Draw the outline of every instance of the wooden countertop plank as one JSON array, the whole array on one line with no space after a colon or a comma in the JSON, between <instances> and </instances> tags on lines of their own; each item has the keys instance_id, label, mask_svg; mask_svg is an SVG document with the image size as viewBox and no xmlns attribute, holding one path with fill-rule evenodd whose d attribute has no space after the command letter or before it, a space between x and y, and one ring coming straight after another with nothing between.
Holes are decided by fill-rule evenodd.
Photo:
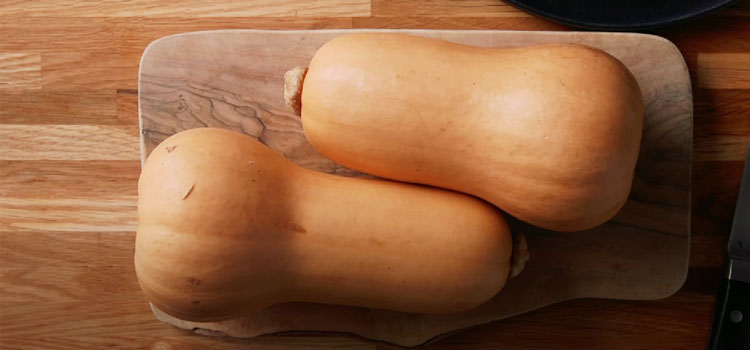
<instances>
[{"instance_id":1,"label":"wooden countertop plank","mask_svg":"<svg viewBox=\"0 0 750 350\"><path fill-rule=\"evenodd\" d=\"M714 89L750 89L750 53L699 53L697 57L697 79L698 87Z\"/></svg>"},{"instance_id":2,"label":"wooden countertop plank","mask_svg":"<svg viewBox=\"0 0 750 350\"><path fill-rule=\"evenodd\" d=\"M141 53L133 50L127 50L123 49L116 52L105 53L85 51L72 53L66 52L46 53L42 55L42 65L45 72L70 69L71 67L84 68L118 68L127 69L139 66L132 63L140 61ZM126 71L121 75L128 75L131 73Z\"/></svg>"},{"instance_id":3,"label":"wooden countertop plank","mask_svg":"<svg viewBox=\"0 0 750 350\"><path fill-rule=\"evenodd\" d=\"M372 0L372 17L398 17L407 14L412 16L427 17L529 17L532 15L527 14L504 2L493 0L464 0L460 1L448 0Z\"/></svg>"},{"instance_id":4,"label":"wooden countertop plank","mask_svg":"<svg viewBox=\"0 0 750 350\"><path fill-rule=\"evenodd\" d=\"M99 344L129 349L136 348L152 348L157 345L168 349L175 348L194 347L210 349L232 349L249 346L253 349L321 349L373 349L375 345L347 335L321 334L284 335L251 339L234 339L205 337L171 327L166 327L153 317L144 298L139 295L135 297L123 296L116 298L100 298L96 295L91 295L88 300L76 302L46 302L44 308L39 308L37 303L32 302L11 304L3 307L3 316L0 325L4 350L12 346L25 349L28 344L46 349L70 349L70 344L78 345L72 348L96 349Z\"/></svg>"},{"instance_id":5,"label":"wooden countertop plank","mask_svg":"<svg viewBox=\"0 0 750 350\"><path fill-rule=\"evenodd\" d=\"M133 255L135 235L133 231L111 232L76 232L25 230L15 229L13 230L0 231L0 259L3 263L1 268L36 267L42 267L113 266L133 266ZM88 297L86 293L81 297ZM122 274L116 277L123 278Z\"/></svg>"},{"instance_id":6,"label":"wooden countertop plank","mask_svg":"<svg viewBox=\"0 0 750 350\"><path fill-rule=\"evenodd\" d=\"M116 94L115 90L96 91L84 94L74 90L64 91L23 90L12 92L0 90L0 124L113 124L118 122Z\"/></svg>"},{"instance_id":7,"label":"wooden countertop plank","mask_svg":"<svg viewBox=\"0 0 750 350\"><path fill-rule=\"evenodd\" d=\"M138 117L138 90L132 90L122 89L117 91L116 97L117 113L117 119L119 123L133 125L138 125L139 122Z\"/></svg>"},{"instance_id":8,"label":"wooden countertop plank","mask_svg":"<svg viewBox=\"0 0 750 350\"><path fill-rule=\"evenodd\" d=\"M691 246L690 251L696 253L691 255L690 264L690 268L707 267L721 268L725 262L726 256L727 235L713 235L706 233L702 233L700 234L693 234L691 237Z\"/></svg>"},{"instance_id":9,"label":"wooden countertop plank","mask_svg":"<svg viewBox=\"0 0 750 350\"><path fill-rule=\"evenodd\" d=\"M566 30L567 27L535 17L508 17L501 20L491 17L417 17L404 15L397 17L361 17L352 19L352 28L373 28L378 29L382 28L403 29L484 29L507 30Z\"/></svg>"},{"instance_id":10,"label":"wooden countertop plank","mask_svg":"<svg viewBox=\"0 0 750 350\"><path fill-rule=\"evenodd\" d=\"M59 69L48 69L43 67L42 86L46 91L63 90L67 91L72 90L80 91L101 90L111 90L120 88L131 89L138 89L138 83L137 76L138 70L137 66L123 67L81 67L72 65L65 68Z\"/></svg>"},{"instance_id":11,"label":"wooden countertop plank","mask_svg":"<svg viewBox=\"0 0 750 350\"><path fill-rule=\"evenodd\" d=\"M259 17L166 18L158 17L30 17L4 16L0 14L0 33L4 33L0 41L4 52L31 53L68 53L72 54L87 53L107 54L128 52L140 54L150 42L164 36L192 31L219 29L324 29L351 28L352 17L338 18L326 17L322 18L282 17L275 18ZM139 61L131 62L131 66L137 66Z\"/></svg>"},{"instance_id":12,"label":"wooden countertop plank","mask_svg":"<svg viewBox=\"0 0 750 350\"><path fill-rule=\"evenodd\" d=\"M131 125L16 125L0 124L0 137L4 142L0 143L0 160L135 160L140 159L140 143L137 126Z\"/></svg>"},{"instance_id":13,"label":"wooden countertop plank","mask_svg":"<svg viewBox=\"0 0 750 350\"><path fill-rule=\"evenodd\" d=\"M134 62L139 62L141 52L118 50L118 52L108 53L88 52L84 51L73 53L46 53L42 55L42 85L45 90L73 90L78 91L95 90L138 89L137 83L138 65Z\"/></svg>"},{"instance_id":14,"label":"wooden countertop plank","mask_svg":"<svg viewBox=\"0 0 750 350\"><path fill-rule=\"evenodd\" d=\"M18 89L41 89L41 56L37 53L11 52L0 52L0 91Z\"/></svg>"},{"instance_id":15,"label":"wooden countertop plank","mask_svg":"<svg viewBox=\"0 0 750 350\"><path fill-rule=\"evenodd\" d=\"M721 237L727 240L730 232L740 185L744 163L742 160L726 161L694 161L692 171L693 185L691 194L692 198L692 221L691 225L692 237L707 235ZM706 254L703 250L691 251L691 259L696 259L701 255ZM721 244L717 247L724 250L727 245Z\"/></svg>"},{"instance_id":16,"label":"wooden countertop plank","mask_svg":"<svg viewBox=\"0 0 750 350\"><path fill-rule=\"evenodd\" d=\"M135 290L139 288L137 278L122 278L122 276L136 275L133 264L122 265L46 266L0 267L0 277L4 281L0 286L0 292L3 296L0 307L9 312L28 303L61 304L75 302L90 302L105 303L122 298L122 290ZM97 297L92 301L92 295Z\"/></svg>"},{"instance_id":17,"label":"wooden countertop plank","mask_svg":"<svg viewBox=\"0 0 750 350\"><path fill-rule=\"evenodd\" d=\"M741 161L745 159L748 145L748 135L714 135L710 137L696 137L694 141L694 147L693 158L694 162L714 160L719 160L728 161L737 160Z\"/></svg>"},{"instance_id":18,"label":"wooden countertop plank","mask_svg":"<svg viewBox=\"0 0 750 350\"><path fill-rule=\"evenodd\" d=\"M139 160L19 160L0 160L0 198L77 198L82 199L133 198L137 196L137 182L141 167Z\"/></svg>"},{"instance_id":19,"label":"wooden countertop plank","mask_svg":"<svg viewBox=\"0 0 750 350\"><path fill-rule=\"evenodd\" d=\"M750 99L750 89L716 89L716 87L726 87L727 83L719 82L722 86L713 86L709 84L711 88L704 88L697 86L706 74L714 74L711 69L725 63L724 69L741 66L734 53L727 57L725 53L699 53L704 57L709 54L708 62L697 59L693 62L688 61L694 81L694 98L695 102L694 115L693 182L693 221L692 225L693 237L706 234L727 236L731 228L742 169L742 164L747 150L748 136L750 132ZM750 38L740 35L743 42L750 44ZM747 75L746 68L740 68L740 75ZM724 248L726 244L722 244L717 247ZM692 257L700 254L694 251ZM745 49L750 52L750 45ZM716 27L722 28L717 22ZM719 29L713 32L723 32Z\"/></svg>"},{"instance_id":20,"label":"wooden countertop plank","mask_svg":"<svg viewBox=\"0 0 750 350\"><path fill-rule=\"evenodd\" d=\"M98 294L86 294L88 300L78 301L52 301L41 303L37 300L28 300L24 302L12 301L3 305L2 323L0 323L0 331L3 335L3 341L8 338L40 337L78 337L124 335L128 335L132 337L153 337L162 335L169 332L169 328L159 327L159 322L150 313L150 309L142 296L131 293L122 293L117 298L100 298ZM130 290L125 282L117 281L123 287L121 291ZM121 276L125 279L132 279L128 276Z\"/></svg>"},{"instance_id":21,"label":"wooden countertop plank","mask_svg":"<svg viewBox=\"0 0 750 350\"><path fill-rule=\"evenodd\" d=\"M0 201L0 230L8 231L22 229L40 230L49 231L94 232L107 231L112 232L135 231L137 224L137 198L133 196L128 198L98 199L86 198L82 199L62 198L49 198L39 199L3 197Z\"/></svg>"},{"instance_id":22,"label":"wooden countertop plank","mask_svg":"<svg viewBox=\"0 0 750 350\"><path fill-rule=\"evenodd\" d=\"M662 301L644 302L637 302L606 300L579 300L552 306L512 318L462 331L432 344L428 348L432 350L464 349L477 347L488 349L595 349L599 350L620 349L671 349L692 350L705 349L705 335L710 324L711 310L703 303ZM483 343L477 343L477 339L483 339Z\"/></svg>"},{"instance_id":23,"label":"wooden countertop plank","mask_svg":"<svg viewBox=\"0 0 750 350\"><path fill-rule=\"evenodd\" d=\"M663 36L674 42L684 54L689 53L694 54L698 52L704 53L715 52L750 52L750 36L739 34L750 32L750 20L743 16L732 15L729 9L701 18L678 25L652 31L653 34ZM737 3L750 2L750 0L742 0Z\"/></svg>"},{"instance_id":24,"label":"wooden countertop plank","mask_svg":"<svg viewBox=\"0 0 750 350\"><path fill-rule=\"evenodd\" d=\"M243 1L207 0L202 1L182 0L161 1L141 0L80 1L74 0L36 0L31 3L23 0L5 0L0 5L0 13L10 16L24 16L33 17L40 16L63 17L123 17L146 16L169 17L230 17L241 16L248 17L257 16L280 17L284 16L303 17L319 16L330 17L370 16L370 0L326 0L322 1L308 0L265 0Z\"/></svg>"},{"instance_id":25,"label":"wooden countertop plank","mask_svg":"<svg viewBox=\"0 0 750 350\"><path fill-rule=\"evenodd\" d=\"M694 119L695 137L705 137L713 135L750 135L750 89L726 89L718 90L706 89L694 87L693 90L695 115Z\"/></svg>"}]
</instances>

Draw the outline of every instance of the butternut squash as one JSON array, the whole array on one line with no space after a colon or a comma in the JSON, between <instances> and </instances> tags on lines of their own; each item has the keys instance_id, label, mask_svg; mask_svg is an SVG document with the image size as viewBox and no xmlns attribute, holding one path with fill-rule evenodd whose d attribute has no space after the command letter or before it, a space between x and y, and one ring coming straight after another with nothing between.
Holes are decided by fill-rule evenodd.
<instances>
[{"instance_id":1,"label":"butternut squash","mask_svg":"<svg viewBox=\"0 0 750 350\"><path fill-rule=\"evenodd\" d=\"M135 266L141 288L152 303L166 313L186 320L211 321L231 318L281 302L302 301L361 306L424 313L446 313L472 308L494 296L505 284L509 274L512 245L509 229L501 213L491 205L474 197L446 190L388 181L334 176L301 168L249 136L222 129L200 128L181 132L163 141L148 157L139 180L138 223L135 254Z\"/></svg>"},{"instance_id":2,"label":"butternut squash","mask_svg":"<svg viewBox=\"0 0 750 350\"><path fill-rule=\"evenodd\" d=\"M389 33L364 33L339 36L322 46L313 57L308 68L287 72L285 95L288 103L300 111L306 136L319 152L340 164L381 177L451 189L481 197L521 220L549 230L576 231L591 228L612 218L624 204L629 194L640 146L644 108L639 86L630 72L619 60L600 50L580 45L558 44L506 49L470 47L433 39Z\"/></svg>"}]
</instances>

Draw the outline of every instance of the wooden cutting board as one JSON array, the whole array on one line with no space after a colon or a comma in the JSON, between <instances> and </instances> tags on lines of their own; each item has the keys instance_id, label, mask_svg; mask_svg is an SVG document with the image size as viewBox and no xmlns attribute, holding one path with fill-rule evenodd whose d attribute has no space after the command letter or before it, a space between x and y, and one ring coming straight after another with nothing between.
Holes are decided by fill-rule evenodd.
<instances>
[{"instance_id":1,"label":"wooden cutting board","mask_svg":"<svg viewBox=\"0 0 750 350\"><path fill-rule=\"evenodd\" d=\"M531 258L521 275L509 281L505 289L486 304L466 312L443 315L411 314L384 310L306 303L280 304L258 312L223 322L199 323L180 320L153 309L157 318L169 324L203 333L247 337L286 331L324 331L349 332L368 338L409 346L421 344L447 332L511 316L562 301L577 298L601 298L643 300L664 298L676 292L685 281L688 265L690 230L690 170L692 135L692 98L689 74L681 54L673 44L656 36L619 33L542 32L434 30L394 30L399 32L438 38L476 46L509 47L558 42L574 42L598 47L617 57L633 72L643 91L646 109L642 148L629 201L615 218L600 227L580 233L558 233L541 230L513 221L513 230L526 234ZM179 34L160 39L151 44L143 54L139 78L139 101L143 160L164 138L186 129L209 126L236 130L256 138L304 168L347 176L363 175L328 160L316 152L305 139L299 118L283 103L283 73L291 67L307 65L318 47L330 39L356 30L293 31L228 30Z\"/></svg>"}]
</instances>

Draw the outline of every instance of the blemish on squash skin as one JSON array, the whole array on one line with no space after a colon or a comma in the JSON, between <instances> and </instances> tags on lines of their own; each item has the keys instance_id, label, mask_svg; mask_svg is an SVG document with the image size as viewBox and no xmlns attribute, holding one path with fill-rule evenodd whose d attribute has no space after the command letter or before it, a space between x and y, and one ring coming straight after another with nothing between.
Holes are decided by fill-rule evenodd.
<instances>
[{"instance_id":1,"label":"blemish on squash skin","mask_svg":"<svg viewBox=\"0 0 750 350\"><path fill-rule=\"evenodd\" d=\"M294 231L301 233L305 233L307 232L305 228L300 225L296 224L297 223L290 222L289 225L290 228Z\"/></svg>"},{"instance_id":2,"label":"blemish on squash skin","mask_svg":"<svg viewBox=\"0 0 750 350\"><path fill-rule=\"evenodd\" d=\"M183 197L182 200L185 200L193 191L195 187L195 184L193 184L188 190Z\"/></svg>"},{"instance_id":3,"label":"blemish on squash skin","mask_svg":"<svg viewBox=\"0 0 750 350\"><path fill-rule=\"evenodd\" d=\"M188 277L190 278L187 278L189 284L194 285L200 285L201 283L202 282L198 279L193 277Z\"/></svg>"},{"instance_id":4,"label":"blemish on squash skin","mask_svg":"<svg viewBox=\"0 0 750 350\"><path fill-rule=\"evenodd\" d=\"M191 304L199 304L200 302L200 300L193 300L192 299Z\"/></svg>"},{"instance_id":5,"label":"blemish on squash skin","mask_svg":"<svg viewBox=\"0 0 750 350\"><path fill-rule=\"evenodd\" d=\"M179 145L174 145L172 146L168 146L165 148L168 154L169 153L170 153L175 150L178 146Z\"/></svg>"}]
</instances>

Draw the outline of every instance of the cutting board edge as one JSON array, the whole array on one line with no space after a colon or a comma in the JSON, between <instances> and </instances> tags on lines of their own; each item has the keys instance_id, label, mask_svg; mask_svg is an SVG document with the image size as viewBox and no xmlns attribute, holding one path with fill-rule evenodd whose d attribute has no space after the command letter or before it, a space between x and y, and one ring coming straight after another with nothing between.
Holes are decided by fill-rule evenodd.
<instances>
[{"instance_id":1,"label":"cutting board edge","mask_svg":"<svg viewBox=\"0 0 750 350\"><path fill-rule=\"evenodd\" d=\"M247 332L248 328L241 328L245 333L232 331L231 322L242 323L242 319L250 315L242 316L216 322L199 322L184 320L168 314L149 302L149 306L156 319L161 322L180 329L189 330L197 334L210 336L227 337L242 339L250 339L262 336L270 336L291 333L317 333L321 332L330 333L346 334L367 342L374 343L379 342L407 347L414 347L426 345L440 340L454 333L473 327L501 321L511 317L535 311L553 305L568 301L592 298L568 295L559 299L540 304L534 308L498 319L488 315L485 319L479 322L469 322L457 328L452 327L448 331L437 333L433 331L426 331L422 333L411 333L400 339L380 337L373 335L367 335L365 331L345 331L329 329L301 329L289 330L287 326L275 325L279 329L263 331Z\"/></svg>"}]
</instances>

